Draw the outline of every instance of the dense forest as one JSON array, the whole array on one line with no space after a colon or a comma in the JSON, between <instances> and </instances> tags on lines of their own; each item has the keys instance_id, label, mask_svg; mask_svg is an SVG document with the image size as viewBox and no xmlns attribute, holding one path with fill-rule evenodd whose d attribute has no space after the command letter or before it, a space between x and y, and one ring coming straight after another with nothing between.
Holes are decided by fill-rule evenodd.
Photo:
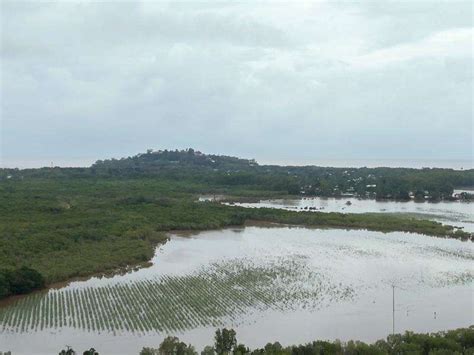
<instances>
[{"instance_id":1,"label":"dense forest","mask_svg":"<svg viewBox=\"0 0 474 355\"><path fill-rule=\"evenodd\" d=\"M205 155L191 150L176 152L149 152L130 158L98 162L90 168L52 168L21 170L2 170L0 182L0 297L27 292L58 281L145 264L152 258L156 244L167 241L167 230L202 230L245 225L249 220L321 227L365 229L384 232L399 231L422 233L428 235L472 240L472 234L435 222L417 219L407 216L383 214L347 214L265 209L248 209L211 202L198 202L198 195L205 193L221 193L243 197L279 196L283 194L300 193L300 183L312 177L317 180L322 171L333 171L336 176L346 176L343 169L309 167L305 168L271 167L259 166L254 161L222 156ZM371 174L388 179L400 178L417 181L416 175L422 182L449 180L452 186L472 184L472 171L459 172L450 170L422 171L406 169L354 169L356 173L372 180ZM297 175L296 171L320 171L314 175ZM289 187L296 182L297 189L293 190ZM384 176L383 171L392 173Z\"/></svg>"}]
</instances>

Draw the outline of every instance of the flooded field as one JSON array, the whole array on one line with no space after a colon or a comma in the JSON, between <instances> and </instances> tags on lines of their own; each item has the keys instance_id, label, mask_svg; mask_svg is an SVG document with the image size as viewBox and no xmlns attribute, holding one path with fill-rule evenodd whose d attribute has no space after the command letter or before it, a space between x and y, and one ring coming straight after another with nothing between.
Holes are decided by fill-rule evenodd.
<instances>
[{"instance_id":1,"label":"flooded field","mask_svg":"<svg viewBox=\"0 0 474 355\"><path fill-rule=\"evenodd\" d=\"M458 227L470 232L474 232L474 204L469 202L452 201L433 202L418 202L410 201L406 202L388 201L377 201L373 199L360 199L351 197L345 198L325 198L315 197L313 198L289 199L264 200L254 203L236 203L233 205L252 208L256 208L263 207L302 211L334 212L345 213L384 213L405 214L420 218L433 220Z\"/></svg>"},{"instance_id":2,"label":"flooded field","mask_svg":"<svg viewBox=\"0 0 474 355\"><path fill-rule=\"evenodd\" d=\"M250 346L263 346L266 342L278 340L283 344L299 343L316 339L349 339L374 340L385 336L392 331L392 286L395 286L395 325L397 333L405 330L432 331L473 325L474 248L472 243L404 233L383 233L362 231L326 230L280 227L251 227L204 232L189 236L172 235L169 242L158 248L151 267L111 278L98 278L72 283L65 287L27 296L0 308L0 351L12 350L14 354L47 354L56 353L67 344L81 350L93 346L103 354L137 354L143 346L157 346L166 335L174 334L200 348L211 343L215 327L235 327L239 340Z\"/></svg>"}]
</instances>

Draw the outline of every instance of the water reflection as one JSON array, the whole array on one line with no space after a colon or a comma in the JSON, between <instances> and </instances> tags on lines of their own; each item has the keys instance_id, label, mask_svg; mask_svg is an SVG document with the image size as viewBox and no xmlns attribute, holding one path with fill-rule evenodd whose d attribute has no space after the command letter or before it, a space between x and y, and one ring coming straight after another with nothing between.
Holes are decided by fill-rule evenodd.
<instances>
[{"instance_id":1,"label":"water reflection","mask_svg":"<svg viewBox=\"0 0 474 355\"><path fill-rule=\"evenodd\" d=\"M174 235L168 243L158 248L151 267L110 278L93 278L87 281L74 282L64 288L24 298L18 304L0 309L0 343L19 354L35 350L35 354L52 353L66 344L79 348L94 346L105 353L124 354L138 353L142 346L157 346L166 334L177 334L184 340L201 347L212 341L212 331L219 326L235 327L240 340L251 346L261 346L270 341L278 340L284 344L304 342L318 338L375 340L391 332L392 310L392 285L396 284L396 330L432 331L472 325L473 271L474 250L471 243L404 233L387 233L360 231L318 230L295 227L264 228L248 227L204 232L189 236Z\"/></svg>"},{"instance_id":2,"label":"water reflection","mask_svg":"<svg viewBox=\"0 0 474 355\"><path fill-rule=\"evenodd\" d=\"M462 228L469 232L474 232L474 204L468 202L452 201L443 201L435 203L427 202L419 202L409 201L405 202L389 201L378 201L370 199L344 198L339 199L314 197L314 198L264 200L254 203L234 203L234 205L251 208L260 208L260 207L285 209L289 210L304 211L332 212L347 213L390 213L405 214L416 217L432 220Z\"/></svg>"}]
</instances>

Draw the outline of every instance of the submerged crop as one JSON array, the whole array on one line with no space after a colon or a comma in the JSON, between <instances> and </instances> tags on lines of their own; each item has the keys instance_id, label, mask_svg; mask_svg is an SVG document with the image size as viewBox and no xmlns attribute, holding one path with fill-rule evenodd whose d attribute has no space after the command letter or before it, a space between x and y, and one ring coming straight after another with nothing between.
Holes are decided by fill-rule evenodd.
<instances>
[{"instance_id":1,"label":"submerged crop","mask_svg":"<svg viewBox=\"0 0 474 355\"><path fill-rule=\"evenodd\" d=\"M74 283L67 287L31 295L0 309L0 332L9 333L59 331L63 328L72 328L99 334L148 333L170 334L203 327L240 326L263 319L270 312L281 318L291 314L307 313L310 319L327 308L363 312L369 315L385 311L383 304L391 293L391 286L395 283L400 293L399 308L414 317L412 298L444 288L449 291L451 287L471 287L474 277L471 267L474 256L469 244L454 240L439 239L400 233L385 234L365 231L315 230L303 228L248 228L207 232L191 237L174 237L158 250L152 267L108 279L96 279ZM447 292L438 302L445 302L451 293ZM421 314L422 304L415 307Z\"/></svg>"}]
</instances>

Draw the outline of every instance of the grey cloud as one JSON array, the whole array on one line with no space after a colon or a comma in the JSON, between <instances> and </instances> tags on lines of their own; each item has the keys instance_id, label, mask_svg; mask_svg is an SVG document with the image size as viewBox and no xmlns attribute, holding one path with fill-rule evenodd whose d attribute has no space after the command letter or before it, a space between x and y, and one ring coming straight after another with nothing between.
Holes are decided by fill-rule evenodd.
<instances>
[{"instance_id":1,"label":"grey cloud","mask_svg":"<svg viewBox=\"0 0 474 355\"><path fill-rule=\"evenodd\" d=\"M432 36L472 28L464 16L467 4L403 5L388 3L387 7L348 3L210 3L204 4L148 2L31 4L2 2L2 158L5 165L28 160L49 161L82 158L86 161L107 157L128 155L150 148L195 147L204 151L233 154L261 159L294 161L349 158L354 159L472 159L472 51L459 42L440 58L430 46ZM394 61L391 57L428 48L417 55Z\"/></svg>"},{"instance_id":2,"label":"grey cloud","mask_svg":"<svg viewBox=\"0 0 474 355\"><path fill-rule=\"evenodd\" d=\"M371 24L377 26L378 31L373 31L372 42L373 49L396 45L408 41L406 40L415 41L423 39L433 33L458 27L472 27L473 23L472 12L472 2L463 0L449 1L440 0L434 1L419 0L413 1L403 1L391 0L387 1L343 2L339 3L340 7L351 8L365 18L369 20Z\"/></svg>"}]
</instances>

